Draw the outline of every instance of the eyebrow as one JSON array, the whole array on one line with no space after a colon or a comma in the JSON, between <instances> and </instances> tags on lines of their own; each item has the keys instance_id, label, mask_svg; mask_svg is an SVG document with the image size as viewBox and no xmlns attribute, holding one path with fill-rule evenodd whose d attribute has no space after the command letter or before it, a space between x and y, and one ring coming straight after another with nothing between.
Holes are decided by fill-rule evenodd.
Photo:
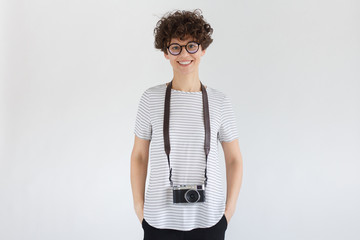
<instances>
[{"instance_id":1,"label":"eyebrow","mask_svg":"<svg viewBox=\"0 0 360 240\"><path fill-rule=\"evenodd\" d=\"M196 40L190 40L185 44L188 44L190 42L194 42ZM179 42L170 42L170 44L171 44L175 43L180 44Z\"/></svg>"}]
</instances>

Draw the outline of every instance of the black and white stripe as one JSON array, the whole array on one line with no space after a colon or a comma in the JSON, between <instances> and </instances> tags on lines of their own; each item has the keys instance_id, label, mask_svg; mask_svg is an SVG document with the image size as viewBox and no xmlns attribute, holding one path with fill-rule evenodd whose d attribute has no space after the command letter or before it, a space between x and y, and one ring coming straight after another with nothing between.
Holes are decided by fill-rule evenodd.
<instances>
[{"instance_id":1,"label":"black and white stripe","mask_svg":"<svg viewBox=\"0 0 360 240\"><path fill-rule=\"evenodd\" d=\"M172 197L172 191L168 177L169 172L167 158L164 147L163 130L164 103L166 87L165 83L148 88L141 96L136 117L134 132L140 138L151 140L150 145L149 159L150 171L144 206L144 217L151 226L163 229L190 230L196 228L204 228L214 226L221 218L225 209L225 192L223 188L222 177L218 157L218 141L231 141L239 137L238 135L235 116L230 99L223 93L210 87L206 88L208 95L210 119L211 138L207 169L208 182L206 190L206 202L191 204L173 204ZM170 125L169 132L171 149L170 156L170 164L173 169L172 178L174 185L185 184L202 184L204 180L205 159L204 144L205 132L203 118L202 92L188 92L171 89L170 108Z\"/></svg>"}]
</instances>

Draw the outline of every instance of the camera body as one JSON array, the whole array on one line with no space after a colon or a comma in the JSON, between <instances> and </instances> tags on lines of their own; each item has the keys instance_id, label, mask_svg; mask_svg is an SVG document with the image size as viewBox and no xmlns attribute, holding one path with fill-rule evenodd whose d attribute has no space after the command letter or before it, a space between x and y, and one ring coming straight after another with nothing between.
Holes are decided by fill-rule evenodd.
<instances>
[{"instance_id":1,"label":"camera body","mask_svg":"<svg viewBox=\"0 0 360 240\"><path fill-rule=\"evenodd\" d=\"M205 202L205 186L204 184L202 185L181 185L173 186L173 203L194 203Z\"/></svg>"}]
</instances>

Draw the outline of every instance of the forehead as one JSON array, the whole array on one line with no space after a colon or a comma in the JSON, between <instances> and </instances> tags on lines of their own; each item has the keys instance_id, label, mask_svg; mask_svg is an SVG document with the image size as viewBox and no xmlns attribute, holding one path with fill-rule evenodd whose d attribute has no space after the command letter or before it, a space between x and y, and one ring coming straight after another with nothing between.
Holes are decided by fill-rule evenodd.
<instances>
[{"instance_id":1,"label":"forehead","mask_svg":"<svg viewBox=\"0 0 360 240\"><path fill-rule=\"evenodd\" d=\"M185 44L189 42L190 41L195 41L194 37L190 36L185 36L183 40L181 40L178 38L172 38L170 42L170 44L175 43L181 44Z\"/></svg>"}]
</instances>

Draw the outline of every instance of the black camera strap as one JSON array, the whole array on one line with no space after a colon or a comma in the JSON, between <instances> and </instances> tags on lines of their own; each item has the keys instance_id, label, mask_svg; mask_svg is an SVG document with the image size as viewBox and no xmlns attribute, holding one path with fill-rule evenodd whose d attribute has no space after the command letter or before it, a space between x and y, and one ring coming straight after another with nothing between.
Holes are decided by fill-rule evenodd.
<instances>
[{"instance_id":1,"label":"black camera strap","mask_svg":"<svg viewBox=\"0 0 360 240\"><path fill-rule=\"evenodd\" d=\"M172 176L172 169L170 166L170 156L169 158L170 150L169 128L170 106L170 100L172 84L172 80L168 85L166 91L165 97L164 112L163 134L164 140L165 151L167 155L169 168L169 177L170 185L173 186L173 182L171 178ZM206 187L207 184L207 162L208 156L210 149L210 119L209 114L208 97L206 89L200 80L201 86L202 95L203 109L204 122L205 134L205 142L204 147L206 158L205 175L205 179L204 183Z\"/></svg>"}]
</instances>

